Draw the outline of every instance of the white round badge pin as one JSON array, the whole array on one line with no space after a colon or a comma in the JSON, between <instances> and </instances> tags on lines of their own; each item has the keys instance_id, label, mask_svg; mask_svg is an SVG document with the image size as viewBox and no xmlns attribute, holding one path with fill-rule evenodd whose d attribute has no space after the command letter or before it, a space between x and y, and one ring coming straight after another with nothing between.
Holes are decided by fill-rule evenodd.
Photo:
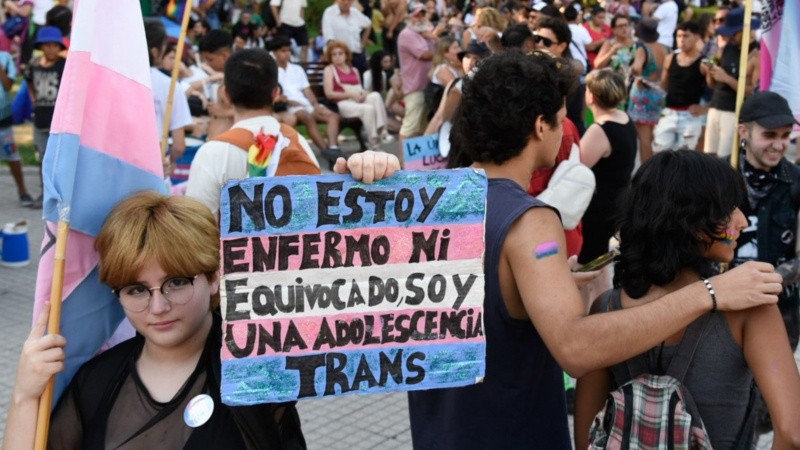
<instances>
[{"instance_id":1,"label":"white round badge pin","mask_svg":"<svg viewBox=\"0 0 800 450\"><path fill-rule=\"evenodd\" d=\"M196 428L206 423L212 416L214 408L214 401L208 394L200 394L191 399L186 406L184 413L184 421L189 427Z\"/></svg>"}]
</instances>

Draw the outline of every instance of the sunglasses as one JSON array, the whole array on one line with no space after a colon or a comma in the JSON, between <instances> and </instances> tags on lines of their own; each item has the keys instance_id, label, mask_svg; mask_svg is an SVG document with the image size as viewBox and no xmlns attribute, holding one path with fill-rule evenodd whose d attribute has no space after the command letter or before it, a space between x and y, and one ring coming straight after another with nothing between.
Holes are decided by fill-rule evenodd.
<instances>
[{"instance_id":1,"label":"sunglasses","mask_svg":"<svg viewBox=\"0 0 800 450\"><path fill-rule=\"evenodd\" d=\"M725 18L714 18L712 21L713 23L718 24L724 23Z\"/></svg>"},{"instance_id":2,"label":"sunglasses","mask_svg":"<svg viewBox=\"0 0 800 450\"><path fill-rule=\"evenodd\" d=\"M535 43L537 44L541 42L545 45L543 46L549 47L553 45L554 41L549 38L536 34L534 34L533 37Z\"/></svg>"}]
</instances>

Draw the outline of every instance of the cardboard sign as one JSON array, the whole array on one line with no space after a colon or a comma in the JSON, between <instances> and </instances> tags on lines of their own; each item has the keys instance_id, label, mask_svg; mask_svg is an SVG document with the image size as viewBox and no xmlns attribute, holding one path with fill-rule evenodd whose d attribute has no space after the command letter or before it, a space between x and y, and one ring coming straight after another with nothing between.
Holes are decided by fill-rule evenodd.
<instances>
[{"instance_id":1,"label":"cardboard sign","mask_svg":"<svg viewBox=\"0 0 800 450\"><path fill-rule=\"evenodd\" d=\"M404 163L405 170L426 170L445 169L447 166L447 158L441 156L439 148L439 134L433 134L409 139L403 141Z\"/></svg>"},{"instance_id":2,"label":"cardboard sign","mask_svg":"<svg viewBox=\"0 0 800 450\"><path fill-rule=\"evenodd\" d=\"M269 177L232 181L223 188L221 203L221 307L223 315L222 401L230 405L291 401L299 398L464 386L481 380L485 370L485 341L483 327L484 278L483 274L484 230L487 183L484 173L468 169L401 173L367 186L346 175Z\"/></svg>"}]
</instances>

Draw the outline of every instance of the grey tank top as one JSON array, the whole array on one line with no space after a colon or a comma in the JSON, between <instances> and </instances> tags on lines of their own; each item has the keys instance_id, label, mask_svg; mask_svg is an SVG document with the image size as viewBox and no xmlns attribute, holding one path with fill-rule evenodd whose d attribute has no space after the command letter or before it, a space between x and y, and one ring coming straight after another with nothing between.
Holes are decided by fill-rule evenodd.
<instances>
[{"instance_id":1,"label":"grey tank top","mask_svg":"<svg viewBox=\"0 0 800 450\"><path fill-rule=\"evenodd\" d=\"M690 326L711 316L682 382L693 398L715 450L737 450L752 449L756 414L751 413L755 392L752 374L747 365L743 351L734 339L724 313L709 313L695 320ZM656 373L660 370L668 367L678 348L678 344L664 346L662 352L658 346L645 354L649 359L651 373ZM626 379L629 372L624 362L610 368L614 378L614 390L638 374ZM611 296L612 309L621 309L620 291L615 289ZM657 363L661 352L661 364Z\"/></svg>"}]
</instances>

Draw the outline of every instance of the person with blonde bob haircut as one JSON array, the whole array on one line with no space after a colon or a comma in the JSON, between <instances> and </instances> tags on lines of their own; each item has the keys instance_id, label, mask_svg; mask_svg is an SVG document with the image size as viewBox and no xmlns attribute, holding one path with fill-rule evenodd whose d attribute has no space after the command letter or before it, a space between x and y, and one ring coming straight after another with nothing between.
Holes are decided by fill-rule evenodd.
<instances>
[{"instance_id":1,"label":"person with blonde bob haircut","mask_svg":"<svg viewBox=\"0 0 800 450\"><path fill-rule=\"evenodd\" d=\"M357 118L361 120L368 135L371 147L375 150L379 150L380 138L379 132L385 141L390 141L387 128L387 115L382 96L377 92L369 92L363 89L359 71L351 65L352 53L344 42L332 40L328 42L324 57L330 64L326 66L323 72L323 84L325 95L328 99L337 103L340 116L344 118Z\"/></svg>"},{"instance_id":2,"label":"person with blonde bob haircut","mask_svg":"<svg viewBox=\"0 0 800 450\"><path fill-rule=\"evenodd\" d=\"M609 251L609 240L614 231L614 219L618 200L629 184L635 161L637 146L636 126L624 111L617 108L626 98L625 80L621 74L607 68L590 72L586 78L585 102L594 115L596 121L587 130L581 139L581 162L591 168L594 173L596 181L596 192L583 218L583 228L584 242L578 260L582 265ZM608 278L599 276L600 281Z\"/></svg>"},{"instance_id":3,"label":"person with blonde bob haircut","mask_svg":"<svg viewBox=\"0 0 800 450\"><path fill-rule=\"evenodd\" d=\"M190 197L168 197L153 191L142 191L118 203L109 214L96 239L101 281L113 289L127 318L138 334L93 358L79 369L53 412L48 440L48 449L162 448L172 449L302 449L306 447L294 402L233 407L225 406L220 398L222 323L219 311L219 229L215 217L203 203ZM31 449L34 444L39 399L51 377L64 369L66 339L59 335L45 335L50 307L45 305L22 349L6 427L3 450ZM367 183L390 176L400 168L396 156L369 151L337 160L334 169L338 174L352 172L354 179ZM210 408L214 413L197 414Z\"/></svg>"},{"instance_id":4,"label":"person with blonde bob haircut","mask_svg":"<svg viewBox=\"0 0 800 450\"><path fill-rule=\"evenodd\" d=\"M215 218L197 201L185 201L179 197L164 197L154 192L143 192L131 198L119 206L107 220L95 243L96 250L103 256L98 265L101 282L112 286L127 286L135 281L148 262L155 261L168 273L190 273L203 274L209 282L214 282L220 265L219 252L219 234ZM219 306L219 296L214 293L210 306L211 310Z\"/></svg>"},{"instance_id":5,"label":"person with blonde bob haircut","mask_svg":"<svg viewBox=\"0 0 800 450\"><path fill-rule=\"evenodd\" d=\"M96 240L101 281L111 286L137 335L94 358L80 368L54 410L48 438L48 449L154 448L285 448L290 444L305 445L294 404L269 404L250 407L227 407L220 400L220 374L221 320L218 310L219 231L215 218L203 204L189 197L167 197L153 191L143 191L123 200L111 211ZM30 369L28 376L18 376L14 396L21 392L41 393L47 380L36 367L37 358L24 350L20 362L20 370ZM25 446L22 429L35 429L35 407L23 428L21 411L11 408L6 436L14 436L12 442L5 442L4 449L33 447L33 432ZM214 411L203 423L192 423L183 418L188 405L198 399L213 403ZM48 307L38 318L31 337L45 329ZM55 353L66 340L57 335L58 343L40 354Z\"/></svg>"}]
</instances>

